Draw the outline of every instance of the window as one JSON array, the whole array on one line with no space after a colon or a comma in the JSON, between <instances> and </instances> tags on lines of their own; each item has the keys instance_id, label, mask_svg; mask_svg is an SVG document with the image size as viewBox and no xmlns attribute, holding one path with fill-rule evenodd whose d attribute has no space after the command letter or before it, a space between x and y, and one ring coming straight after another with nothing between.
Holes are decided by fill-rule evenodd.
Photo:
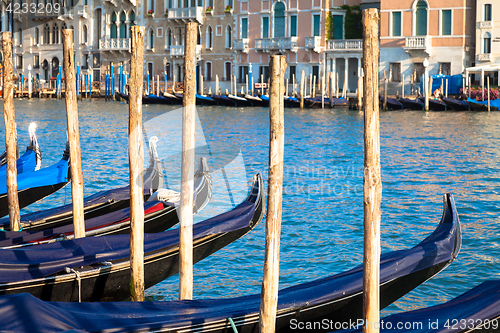
<instances>
[{"instance_id":1,"label":"window","mask_svg":"<svg viewBox=\"0 0 500 333\"><path fill-rule=\"evenodd\" d=\"M492 5L490 4L485 4L484 7L484 21L491 21L492 19Z\"/></svg>"},{"instance_id":2,"label":"window","mask_svg":"<svg viewBox=\"0 0 500 333\"><path fill-rule=\"evenodd\" d=\"M40 57L39 55L35 55L34 58L34 68L39 68L40 66Z\"/></svg>"},{"instance_id":3,"label":"window","mask_svg":"<svg viewBox=\"0 0 500 333\"><path fill-rule=\"evenodd\" d=\"M154 0L148 0L148 12L152 10L154 14L155 4Z\"/></svg>"},{"instance_id":4,"label":"window","mask_svg":"<svg viewBox=\"0 0 500 333\"><path fill-rule=\"evenodd\" d=\"M392 36L401 36L401 12L392 12Z\"/></svg>"},{"instance_id":5,"label":"window","mask_svg":"<svg viewBox=\"0 0 500 333\"><path fill-rule=\"evenodd\" d=\"M421 82L421 78L425 71L425 69L423 65L423 63L415 63L413 64L414 72L414 82L419 83Z\"/></svg>"},{"instance_id":6,"label":"window","mask_svg":"<svg viewBox=\"0 0 500 333\"><path fill-rule=\"evenodd\" d=\"M343 31L343 16L341 15L333 15L333 39L343 39L344 34Z\"/></svg>"},{"instance_id":7,"label":"window","mask_svg":"<svg viewBox=\"0 0 500 333\"><path fill-rule=\"evenodd\" d=\"M274 13L274 37L285 37L286 22L285 11L285 4L282 2L278 2L275 4Z\"/></svg>"},{"instance_id":8,"label":"window","mask_svg":"<svg viewBox=\"0 0 500 333\"><path fill-rule=\"evenodd\" d=\"M269 38L269 17L262 17L262 38Z\"/></svg>"},{"instance_id":9,"label":"window","mask_svg":"<svg viewBox=\"0 0 500 333\"><path fill-rule=\"evenodd\" d=\"M230 62L226 62L225 65L225 80L227 81L231 81L231 77L232 73L231 68L231 64Z\"/></svg>"},{"instance_id":10,"label":"window","mask_svg":"<svg viewBox=\"0 0 500 333\"><path fill-rule=\"evenodd\" d=\"M166 49L170 49L170 47L172 44L172 32L170 28L168 28L168 30L166 34Z\"/></svg>"},{"instance_id":11,"label":"window","mask_svg":"<svg viewBox=\"0 0 500 333\"><path fill-rule=\"evenodd\" d=\"M441 34L444 35L451 35L452 33L452 26L451 17L452 13L451 10L442 10L441 19Z\"/></svg>"},{"instance_id":12,"label":"window","mask_svg":"<svg viewBox=\"0 0 500 333\"><path fill-rule=\"evenodd\" d=\"M48 24L47 23L44 27L43 44L50 44L50 28Z\"/></svg>"},{"instance_id":13,"label":"window","mask_svg":"<svg viewBox=\"0 0 500 333\"><path fill-rule=\"evenodd\" d=\"M249 67L247 66L240 66L239 69L239 83L247 83L246 78L249 73Z\"/></svg>"},{"instance_id":14,"label":"window","mask_svg":"<svg viewBox=\"0 0 500 333\"><path fill-rule=\"evenodd\" d=\"M391 82L400 82L401 80L401 64L399 63L390 63L389 74L389 78Z\"/></svg>"},{"instance_id":15,"label":"window","mask_svg":"<svg viewBox=\"0 0 500 333\"><path fill-rule=\"evenodd\" d=\"M297 80L296 75L296 66L294 65L289 67L289 79L291 83L293 79L295 77Z\"/></svg>"},{"instance_id":16,"label":"window","mask_svg":"<svg viewBox=\"0 0 500 333\"><path fill-rule=\"evenodd\" d=\"M415 20L415 28L416 36L423 36L427 35L427 3L424 1L420 0L416 5Z\"/></svg>"},{"instance_id":17,"label":"window","mask_svg":"<svg viewBox=\"0 0 500 333\"><path fill-rule=\"evenodd\" d=\"M212 81L212 64L211 62L207 62L206 64L205 79L207 81Z\"/></svg>"},{"instance_id":18,"label":"window","mask_svg":"<svg viewBox=\"0 0 500 333\"><path fill-rule=\"evenodd\" d=\"M83 25L82 32L82 44L86 44L88 41L88 29L86 25Z\"/></svg>"},{"instance_id":19,"label":"window","mask_svg":"<svg viewBox=\"0 0 500 333\"><path fill-rule=\"evenodd\" d=\"M312 66L313 81L315 76L316 77L316 81L315 81L316 83L319 82L319 66Z\"/></svg>"},{"instance_id":20,"label":"window","mask_svg":"<svg viewBox=\"0 0 500 333\"><path fill-rule=\"evenodd\" d=\"M320 15L313 15L313 36L320 36Z\"/></svg>"},{"instance_id":21,"label":"window","mask_svg":"<svg viewBox=\"0 0 500 333\"><path fill-rule=\"evenodd\" d=\"M447 62L443 63L439 63L439 70L440 74L445 75L451 75L451 64L450 62Z\"/></svg>"},{"instance_id":22,"label":"window","mask_svg":"<svg viewBox=\"0 0 500 333\"><path fill-rule=\"evenodd\" d=\"M17 58L16 64L16 68L18 69L22 69L23 67L23 59L22 55L19 55L15 58Z\"/></svg>"},{"instance_id":23,"label":"window","mask_svg":"<svg viewBox=\"0 0 500 333\"><path fill-rule=\"evenodd\" d=\"M491 53L491 36L489 32L486 32L483 39L483 52L484 54L488 54Z\"/></svg>"},{"instance_id":24,"label":"window","mask_svg":"<svg viewBox=\"0 0 500 333\"><path fill-rule=\"evenodd\" d=\"M126 20L126 16L125 12L122 11L120 15L120 38L127 38L127 29Z\"/></svg>"},{"instance_id":25,"label":"window","mask_svg":"<svg viewBox=\"0 0 500 333\"><path fill-rule=\"evenodd\" d=\"M267 66L260 66L259 71L259 76L258 81L259 83L262 76L263 74L264 82L265 83L266 83L269 77L269 67Z\"/></svg>"},{"instance_id":26,"label":"window","mask_svg":"<svg viewBox=\"0 0 500 333\"><path fill-rule=\"evenodd\" d=\"M59 42L59 28L57 24L54 24L53 29L52 40L52 44L58 44Z\"/></svg>"},{"instance_id":27,"label":"window","mask_svg":"<svg viewBox=\"0 0 500 333\"><path fill-rule=\"evenodd\" d=\"M18 28L17 40L17 44L18 46L22 46L22 42L23 36L21 27L19 30Z\"/></svg>"},{"instance_id":28,"label":"window","mask_svg":"<svg viewBox=\"0 0 500 333\"><path fill-rule=\"evenodd\" d=\"M117 22L117 17L116 13L113 13L111 16L111 25L110 34L111 38L117 38L117 27L116 20Z\"/></svg>"},{"instance_id":29,"label":"window","mask_svg":"<svg viewBox=\"0 0 500 333\"><path fill-rule=\"evenodd\" d=\"M89 54L83 54L83 60L82 69L88 69L89 67L90 58Z\"/></svg>"},{"instance_id":30,"label":"window","mask_svg":"<svg viewBox=\"0 0 500 333\"><path fill-rule=\"evenodd\" d=\"M39 27L35 28L35 45L38 45L39 43L39 28L37 28Z\"/></svg>"},{"instance_id":31,"label":"window","mask_svg":"<svg viewBox=\"0 0 500 333\"><path fill-rule=\"evenodd\" d=\"M147 40L147 46L149 50L153 50L154 48L154 30L151 28L150 28L148 33Z\"/></svg>"},{"instance_id":32,"label":"window","mask_svg":"<svg viewBox=\"0 0 500 333\"><path fill-rule=\"evenodd\" d=\"M241 38L248 38L248 18L242 18L241 21Z\"/></svg>"},{"instance_id":33,"label":"window","mask_svg":"<svg viewBox=\"0 0 500 333\"><path fill-rule=\"evenodd\" d=\"M206 47L207 49L211 49L213 46L213 34L212 27L210 26L208 26L206 32Z\"/></svg>"},{"instance_id":34,"label":"window","mask_svg":"<svg viewBox=\"0 0 500 333\"><path fill-rule=\"evenodd\" d=\"M292 37L296 37L297 35L297 17L296 15L292 15L291 17L290 15L290 36Z\"/></svg>"},{"instance_id":35,"label":"window","mask_svg":"<svg viewBox=\"0 0 500 333\"><path fill-rule=\"evenodd\" d=\"M232 30L230 25L229 24L226 28L225 39L225 47L229 49L232 48Z\"/></svg>"},{"instance_id":36,"label":"window","mask_svg":"<svg viewBox=\"0 0 500 333\"><path fill-rule=\"evenodd\" d=\"M167 81L170 81L171 79L171 64L169 63L167 63L165 67L165 73ZM166 89L165 90L166 92Z\"/></svg>"},{"instance_id":37,"label":"window","mask_svg":"<svg viewBox=\"0 0 500 333\"><path fill-rule=\"evenodd\" d=\"M157 37L159 38L163 37L163 29L162 27L158 27L157 30Z\"/></svg>"}]
</instances>

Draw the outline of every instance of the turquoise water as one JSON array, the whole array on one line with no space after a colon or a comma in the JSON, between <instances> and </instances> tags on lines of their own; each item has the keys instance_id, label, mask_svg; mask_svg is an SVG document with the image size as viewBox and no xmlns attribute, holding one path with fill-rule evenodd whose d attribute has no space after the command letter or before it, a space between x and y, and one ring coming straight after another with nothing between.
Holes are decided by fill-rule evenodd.
<instances>
[{"instance_id":1,"label":"turquoise water","mask_svg":"<svg viewBox=\"0 0 500 333\"><path fill-rule=\"evenodd\" d=\"M463 229L463 246L457 260L444 271L386 309L384 313L413 309L440 303L456 296L489 278L498 278L500 272L499 165L500 113L430 113L405 111L381 113L381 158L383 182L382 217L382 252L413 247L434 229L441 217L443 192L454 193ZM280 279L281 288L344 271L362 262L362 216L363 118L361 113L342 109L301 111L291 109L285 111L285 164ZM214 199L196 219L198 221L230 208L233 203L243 200L252 175L258 171L267 176L269 121L267 108L250 108L199 107L197 112L208 145L241 149L246 175L238 178L239 165L232 167L230 196L225 190L223 178L214 177ZM100 101L79 101L81 145L86 196L99 190L126 185L128 178L127 134L128 118L128 104ZM253 232L194 266L194 298L229 297L260 292L264 244L264 225L262 222ZM43 165L47 166L59 160L64 148L66 125L64 101L16 100L16 116L20 147L28 145L27 128L30 121L38 123L37 132L43 155ZM174 276L146 291L149 300L171 300L177 297L178 276ZM30 207L31 211L70 201L70 187ZM156 122L157 117L174 108L169 106L144 106L144 121ZM176 188L177 177L169 174L169 185ZM169 130L170 135L178 135L180 128L176 125ZM0 144L4 145L4 124L0 128ZM161 138L157 146L162 154Z\"/></svg>"}]
</instances>

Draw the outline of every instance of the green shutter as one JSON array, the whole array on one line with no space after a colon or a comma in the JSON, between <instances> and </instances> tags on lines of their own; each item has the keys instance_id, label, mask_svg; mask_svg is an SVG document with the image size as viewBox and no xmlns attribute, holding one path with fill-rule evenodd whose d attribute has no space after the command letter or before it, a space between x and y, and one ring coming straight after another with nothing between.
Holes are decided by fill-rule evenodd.
<instances>
[{"instance_id":1,"label":"green shutter","mask_svg":"<svg viewBox=\"0 0 500 333\"><path fill-rule=\"evenodd\" d=\"M248 19L246 18L242 18L241 23L241 38L248 38Z\"/></svg>"},{"instance_id":2,"label":"green shutter","mask_svg":"<svg viewBox=\"0 0 500 333\"><path fill-rule=\"evenodd\" d=\"M314 15L313 18L313 36L320 36L320 15Z\"/></svg>"},{"instance_id":3,"label":"green shutter","mask_svg":"<svg viewBox=\"0 0 500 333\"><path fill-rule=\"evenodd\" d=\"M416 9L417 7L416 14L416 35L419 36L423 36L427 35L427 4L423 1L419 1L417 4Z\"/></svg>"},{"instance_id":4,"label":"green shutter","mask_svg":"<svg viewBox=\"0 0 500 333\"><path fill-rule=\"evenodd\" d=\"M392 15L392 36L401 36L401 12L393 12Z\"/></svg>"},{"instance_id":5,"label":"green shutter","mask_svg":"<svg viewBox=\"0 0 500 333\"><path fill-rule=\"evenodd\" d=\"M268 38L269 36L269 18L267 17L263 17L262 20L262 27L263 31L262 34L262 38Z\"/></svg>"},{"instance_id":6,"label":"green shutter","mask_svg":"<svg viewBox=\"0 0 500 333\"><path fill-rule=\"evenodd\" d=\"M333 38L336 39L343 39L343 16L341 15L333 15Z\"/></svg>"},{"instance_id":7,"label":"green shutter","mask_svg":"<svg viewBox=\"0 0 500 333\"><path fill-rule=\"evenodd\" d=\"M280 2L279 2L275 4L274 13L274 37L285 37L286 33L286 22L285 11L285 7L284 3Z\"/></svg>"},{"instance_id":8,"label":"green shutter","mask_svg":"<svg viewBox=\"0 0 500 333\"><path fill-rule=\"evenodd\" d=\"M297 16L291 16L290 19L290 36L292 37L296 37L297 35Z\"/></svg>"},{"instance_id":9,"label":"green shutter","mask_svg":"<svg viewBox=\"0 0 500 333\"><path fill-rule=\"evenodd\" d=\"M442 13L442 35L450 35L452 34L451 19L451 10L443 10Z\"/></svg>"}]
</instances>

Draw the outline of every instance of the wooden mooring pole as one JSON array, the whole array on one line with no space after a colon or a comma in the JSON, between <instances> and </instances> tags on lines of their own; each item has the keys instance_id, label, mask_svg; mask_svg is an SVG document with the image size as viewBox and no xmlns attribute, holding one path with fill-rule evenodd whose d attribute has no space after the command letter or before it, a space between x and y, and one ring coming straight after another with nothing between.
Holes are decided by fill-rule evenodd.
<instances>
[{"instance_id":1,"label":"wooden mooring pole","mask_svg":"<svg viewBox=\"0 0 500 333\"><path fill-rule=\"evenodd\" d=\"M488 76L486 77L487 81L487 104L488 112L490 112L490 77Z\"/></svg>"},{"instance_id":2,"label":"wooden mooring pole","mask_svg":"<svg viewBox=\"0 0 500 333\"><path fill-rule=\"evenodd\" d=\"M304 103L305 85L305 72L303 69L301 73L300 88L300 109L303 109L304 107Z\"/></svg>"},{"instance_id":3,"label":"wooden mooring pole","mask_svg":"<svg viewBox=\"0 0 500 333\"><path fill-rule=\"evenodd\" d=\"M379 332L380 315L379 303L380 297L379 293L380 269L380 232L382 185L381 180L380 157L379 108L378 74L379 54L378 26L379 18L377 9L371 8L362 11L364 36L363 41L363 67L365 76L364 87L364 172L363 185L364 207L364 236L363 283L364 289L363 293L364 303L363 310L364 318L363 333L369 333Z\"/></svg>"},{"instance_id":4,"label":"wooden mooring pole","mask_svg":"<svg viewBox=\"0 0 500 333\"><path fill-rule=\"evenodd\" d=\"M130 223L130 254L131 270L130 293L132 301L144 301L144 225L143 168L144 163L142 131L142 111L143 77L144 40L145 28L140 26L133 26L131 29L131 46L130 77L128 82L129 98L129 159L130 203L131 214Z\"/></svg>"},{"instance_id":5,"label":"wooden mooring pole","mask_svg":"<svg viewBox=\"0 0 500 333\"><path fill-rule=\"evenodd\" d=\"M283 98L284 88L284 76L286 68L286 56L274 55L271 59L270 74L271 72L270 93L270 133L269 156L269 178L266 223L265 257L263 279L261 293L260 316L260 333L273 333L275 330L279 280L279 262L280 240L282 208L283 178L284 142L284 102Z\"/></svg>"},{"instance_id":6,"label":"wooden mooring pole","mask_svg":"<svg viewBox=\"0 0 500 333\"><path fill-rule=\"evenodd\" d=\"M197 22L188 22L186 25L186 38L184 62L184 92L182 126L182 147L181 182L180 213L180 242L179 265L179 300L192 299L193 279L193 237L192 233L193 223L193 200L194 178L195 140L195 110L196 98L195 94L196 86L195 78L196 60L196 46L197 26Z\"/></svg>"},{"instance_id":7,"label":"wooden mooring pole","mask_svg":"<svg viewBox=\"0 0 500 333\"><path fill-rule=\"evenodd\" d=\"M15 117L14 98L13 67L11 32L2 32L2 42L4 61L4 78L3 87L4 109L4 118L6 134L7 169L6 178L7 176L7 192L10 223L10 231L20 231L20 212L17 188L17 145Z\"/></svg>"},{"instance_id":8,"label":"wooden mooring pole","mask_svg":"<svg viewBox=\"0 0 500 333\"><path fill-rule=\"evenodd\" d=\"M81 158L79 134L78 112L76 96L76 82L74 60L73 29L62 29L63 47L63 62L65 75L66 93L65 98L67 115L68 138L70 153L71 185L73 212L73 219L75 238L85 237L84 213L83 192L83 176L81 162Z\"/></svg>"}]
</instances>

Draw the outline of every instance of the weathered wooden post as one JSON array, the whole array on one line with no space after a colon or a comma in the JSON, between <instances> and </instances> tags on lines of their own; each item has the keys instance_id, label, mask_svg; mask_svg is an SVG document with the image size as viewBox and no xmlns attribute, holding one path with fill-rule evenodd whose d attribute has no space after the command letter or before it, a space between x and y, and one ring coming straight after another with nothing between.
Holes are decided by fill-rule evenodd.
<instances>
[{"instance_id":1,"label":"weathered wooden post","mask_svg":"<svg viewBox=\"0 0 500 333\"><path fill-rule=\"evenodd\" d=\"M384 94L383 107L383 111L386 111L387 105L387 92L388 84L388 80L385 76L384 78ZM385 75L385 72L384 73Z\"/></svg>"},{"instance_id":2,"label":"weathered wooden post","mask_svg":"<svg viewBox=\"0 0 500 333\"><path fill-rule=\"evenodd\" d=\"M303 69L301 73L300 90L300 109L303 109L304 107L304 99L305 87L304 83L305 79L305 72Z\"/></svg>"},{"instance_id":3,"label":"weathered wooden post","mask_svg":"<svg viewBox=\"0 0 500 333\"><path fill-rule=\"evenodd\" d=\"M378 71L379 57L378 24L379 18L377 9L372 8L363 10L363 28L364 32L363 47L363 65L365 77L364 86L364 148L365 152L364 163L363 193L364 197L364 264L363 275L364 318L363 332L367 333L378 332L380 320L379 309L379 295L380 243L380 231L382 186L381 181L380 158L379 113Z\"/></svg>"},{"instance_id":4,"label":"weathered wooden post","mask_svg":"<svg viewBox=\"0 0 500 333\"><path fill-rule=\"evenodd\" d=\"M192 299L193 277L193 237L192 233L193 223L193 201L194 179L195 137L195 110L196 98L195 94L196 86L195 80L197 22L188 22L186 25L186 38L184 62L184 92L182 126L182 147L181 182L180 215L180 240L179 263L179 300Z\"/></svg>"},{"instance_id":5,"label":"weathered wooden post","mask_svg":"<svg viewBox=\"0 0 500 333\"><path fill-rule=\"evenodd\" d=\"M215 90L216 88L215 93L215 95L218 95L219 93L219 78L217 74L216 76L216 85Z\"/></svg>"},{"instance_id":6,"label":"weathered wooden post","mask_svg":"<svg viewBox=\"0 0 500 333\"><path fill-rule=\"evenodd\" d=\"M309 78L309 94L310 98L312 98L315 96L312 96L313 92L313 75L311 71Z\"/></svg>"},{"instance_id":7,"label":"weathered wooden post","mask_svg":"<svg viewBox=\"0 0 500 333\"><path fill-rule=\"evenodd\" d=\"M311 83L312 89L312 93L311 98L315 98L316 96L316 75L313 76L313 81Z\"/></svg>"},{"instance_id":8,"label":"weathered wooden post","mask_svg":"<svg viewBox=\"0 0 500 333\"><path fill-rule=\"evenodd\" d=\"M131 46L130 77L128 82L129 98L129 134L130 204L131 213L130 224L130 254L131 270L130 293L132 301L144 301L144 226L143 167L144 163L142 131L142 113L143 75L144 39L145 28L140 26L133 26L131 29Z\"/></svg>"},{"instance_id":9,"label":"weathered wooden post","mask_svg":"<svg viewBox=\"0 0 500 333\"><path fill-rule=\"evenodd\" d=\"M336 72L336 98L339 98L339 74L340 73Z\"/></svg>"},{"instance_id":10,"label":"weathered wooden post","mask_svg":"<svg viewBox=\"0 0 500 333\"><path fill-rule=\"evenodd\" d=\"M363 110L362 109L363 90L363 77L360 75L358 78L358 101L357 106L359 111Z\"/></svg>"},{"instance_id":11,"label":"weathered wooden post","mask_svg":"<svg viewBox=\"0 0 500 333\"><path fill-rule=\"evenodd\" d=\"M230 75L230 94L233 95L233 75Z\"/></svg>"},{"instance_id":12,"label":"weathered wooden post","mask_svg":"<svg viewBox=\"0 0 500 333\"><path fill-rule=\"evenodd\" d=\"M76 94L76 82L74 60L73 29L62 29L63 45L63 59L66 87L66 93L65 98L67 113L68 141L69 141L70 155L71 181L73 209L73 219L75 238L85 237L84 213L83 192L83 176L82 172L79 133L78 112Z\"/></svg>"},{"instance_id":13,"label":"weathered wooden post","mask_svg":"<svg viewBox=\"0 0 500 333\"><path fill-rule=\"evenodd\" d=\"M248 75L247 73L245 77L246 92L247 96L249 93L249 80Z\"/></svg>"},{"instance_id":14,"label":"weathered wooden post","mask_svg":"<svg viewBox=\"0 0 500 333\"><path fill-rule=\"evenodd\" d=\"M4 118L6 134L7 169L6 175L7 179L7 188L8 206L10 222L10 231L20 231L20 212L17 188L17 145L15 117L14 96L13 69L12 41L10 32L2 32L2 42L4 61L4 83L3 87L4 109Z\"/></svg>"},{"instance_id":15,"label":"weathered wooden post","mask_svg":"<svg viewBox=\"0 0 500 333\"><path fill-rule=\"evenodd\" d=\"M264 81L264 77L262 73L261 75L261 94L263 94Z\"/></svg>"},{"instance_id":16,"label":"weathered wooden post","mask_svg":"<svg viewBox=\"0 0 500 333\"><path fill-rule=\"evenodd\" d=\"M295 98L296 95L296 89L295 74L293 74L292 77L292 93Z\"/></svg>"},{"instance_id":17,"label":"weathered wooden post","mask_svg":"<svg viewBox=\"0 0 500 333\"><path fill-rule=\"evenodd\" d=\"M286 56L274 55L271 59L270 74L271 72L270 93L270 134L269 157L269 178L268 193L266 226L265 257L263 279L261 293L260 316L260 333L271 333L275 331L279 280L279 262L280 240L282 208L284 143L284 102L283 98L284 86L284 75L286 67Z\"/></svg>"},{"instance_id":18,"label":"weathered wooden post","mask_svg":"<svg viewBox=\"0 0 500 333\"><path fill-rule=\"evenodd\" d=\"M322 109L324 109L324 104L325 88L325 77L326 76L322 75L321 93L322 99Z\"/></svg>"},{"instance_id":19,"label":"weathered wooden post","mask_svg":"<svg viewBox=\"0 0 500 333\"><path fill-rule=\"evenodd\" d=\"M333 72L330 72L330 82L331 80L330 87L330 97L329 95L330 101L330 108L333 108L334 104L333 105L334 89L334 76Z\"/></svg>"},{"instance_id":20,"label":"weathered wooden post","mask_svg":"<svg viewBox=\"0 0 500 333\"><path fill-rule=\"evenodd\" d=\"M288 91L289 79L286 79L285 88L285 96L289 97L288 96Z\"/></svg>"},{"instance_id":21,"label":"weathered wooden post","mask_svg":"<svg viewBox=\"0 0 500 333\"><path fill-rule=\"evenodd\" d=\"M402 74L402 98L406 97L405 96L405 89L404 78L404 74Z\"/></svg>"}]
</instances>

